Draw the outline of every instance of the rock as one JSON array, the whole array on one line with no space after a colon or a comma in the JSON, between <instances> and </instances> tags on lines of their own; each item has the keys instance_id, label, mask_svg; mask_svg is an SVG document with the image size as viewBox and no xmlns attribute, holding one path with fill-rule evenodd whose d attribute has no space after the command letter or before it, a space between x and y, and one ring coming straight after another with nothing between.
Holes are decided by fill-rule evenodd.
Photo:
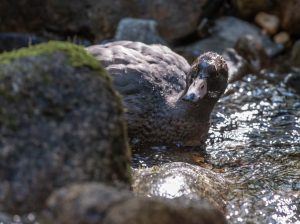
<instances>
[{"instance_id":1,"label":"rock","mask_svg":"<svg viewBox=\"0 0 300 224\"><path fill-rule=\"evenodd\" d=\"M263 34L259 28L247 22L234 17L221 17L215 21L215 25L211 29L211 37L201 40L189 45L181 47L176 49L176 51L186 57L189 61L193 61L201 53L208 51L214 51L222 54L226 48L233 48L237 41L242 37L247 35L251 35L258 42L260 42L269 57L273 57L279 53L284 49L282 45L275 44L269 37Z\"/></svg>"},{"instance_id":2,"label":"rock","mask_svg":"<svg viewBox=\"0 0 300 224\"><path fill-rule=\"evenodd\" d=\"M179 223L186 224L213 224L226 223L224 216L218 211L212 208L207 204L192 203L188 204L180 203L166 199L135 197L131 192L125 191L120 191L110 187L105 186L99 183L87 183L79 185L74 185L60 189L53 194L48 201L48 211L50 219L55 223L74 224L72 223L89 224L97 223L110 224L141 224L154 224L158 223L163 224Z\"/></svg>"},{"instance_id":3,"label":"rock","mask_svg":"<svg viewBox=\"0 0 300 224\"><path fill-rule=\"evenodd\" d=\"M245 17L250 17L254 15L258 12L264 10L270 9L270 8L272 5L272 1L270 0L231 0L231 3L237 12L238 15Z\"/></svg>"},{"instance_id":4,"label":"rock","mask_svg":"<svg viewBox=\"0 0 300 224\"><path fill-rule=\"evenodd\" d=\"M300 1L298 0L287 0L285 1L277 1L277 10L279 11L280 15L281 24L283 28L291 34L294 34L299 35L300 33L300 13L299 15Z\"/></svg>"},{"instance_id":5,"label":"rock","mask_svg":"<svg viewBox=\"0 0 300 224\"><path fill-rule=\"evenodd\" d=\"M0 214L0 223L3 224L8 224L13 223L13 218L7 214L1 213Z\"/></svg>"},{"instance_id":6,"label":"rock","mask_svg":"<svg viewBox=\"0 0 300 224\"><path fill-rule=\"evenodd\" d=\"M223 56L226 61L228 68L228 83L232 83L236 81L241 79L246 75L253 72L253 71L249 62L240 55L238 53L235 49L231 48L227 49L226 49L222 56Z\"/></svg>"},{"instance_id":7,"label":"rock","mask_svg":"<svg viewBox=\"0 0 300 224\"><path fill-rule=\"evenodd\" d=\"M1 54L0 59L0 174L0 211L6 211L15 214L36 211L43 208L45 200L53 190L67 184L85 181L102 181L108 184L116 184L128 187L130 181L129 164L129 155L120 99L112 87L109 77L96 60L81 47L69 43L57 42L50 42L46 44L36 45L30 48Z\"/></svg>"},{"instance_id":8,"label":"rock","mask_svg":"<svg viewBox=\"0 0 300 224\"><path fill-rule=\"evenodd\" d=\"M291 54L291 64L299 68L300 68L300 40L299 40L295 42L292 49Z\"/></svg>"},{"instance_id":9,"label":"rock","mask_svg":"<svg viewBox=\"0 0 300 224\"><path fill-rule=\"evenodd\" d=\"M252 71L257 72L261 69L268 64L268 57L266 52L261 42L254 37L250 35L246 35L239 38L234 47L239 54L248 61L248 62L252 69Z\"/></svg>"},{"instance_id":10,"label":"rock","mask_svg":"<svg viewBox=\"0 0 300 224\"><path fill-rule=\"evenodd\" d=\"M255 22L265 30L268 34L272 35L276 33L277 33L278 29L279 29L280 23L279 19L276 15L272 15L264 12L259 12L255 17Z\"/></svg>"},{"instance_id":11,"label":"rock","mask_svg":"<svg viewBox=\"0 0 300 224\"><path fill-rule=\"evenodd\" d=\"M21 1L15 0L2 0L0 7L1 21L0 26L0 30L4 31L25 32L39 32L50 31L57 34L61 34L67 36L77 36L89 39L103 39L112 37L120 19L125 16L128 11L126 9L129 4L128 1L122 0L115 0L113 5L112 3L106 0L91 0L87 1L75 0L71 2L67 1L53 0L48 0L41 2L37 0L25 0Z\"/></svg>"},{"instance_id":12,"label":"rock","mask_svg":"<svg viewBox=\"0 0 300 224\"><path fill-rule=\"evenodd\" d=\"M156 0L148 1L132 0L131 6L133 9L133 17L138 17L157 20L158 25L158 29L163 38L170 42L177 39L184 37L192 32L196 31L199 21L204 12L204 6L210 1L204 0L190 0L187 4L187 0L179 0L175 1L171 0Z\"/></svg>"},{"instance_id":13,"label":"rock","mask_svg":"<svg viewBox=\"0 0 300 224\"><path fill-rule=\"evenodd\" d=\"M285 46L289 44L290 42L290 35L286 32L280 32L274 36L273 39L275 43L285 45Z\"/></svg>"},{"instance_id":14,"label":"rock","mask_svg":"<svg viewBox=\"0 0 300 224\"><path fill-rule=\"evenodd\" d=\"M46 40L42 38L38 37L33 34L23 33L0 33L0 53L1 53L5 51L9 51L20 48L25 47L26 47L40 43L45 42Z\"/></svg>"},{"instance_id":15,"label":"rock","mask_svg":"<svg viewBox=\"0 0 300 224\"><path fill-rule=\"evenodd\" d=\"M188 3L184 0L155 0L151 1L131 0L115 0L113 5L110 1L104 0L76 0L72 1L48 0L42 2L37 0L25 0L21 1L15 0L2 0L0 7L1 21L0 26L0 30L4 31L23 32L35 32L42 33L46 31L70 37L76 36L84 39L95 40L99 41L113 37L120 20L125 17L131 17L149 19L155 19L158 23L158 28L164 39L171 41L184 37L195 31L202 17L214 15L218 7L210 7L216 5L220 5L220 0L209 1L205 0L190 0Z\"/></svg>"},{"instance_id":16,"label":"rock","mask_svg":"<svg viewBox=\"0 0 300 224\"><path fill-rule=\"evenodd\" d=\"M157 22L153 20L139 19L129 18L125 18L120 21L115 36L115 40L128 40L142 42L148 44L160 44L167 45L166 41L164 41L157 31Z\"/></svg>"},{"instance_id":17,"label":"rock","mask_svg":"<svg viewBox=\"0 0 300 224\"><path fill-rule=\"evenodd\" d=\"M300 94L300 71L296 72L292 72L285 77L284 82L286 86L293 89L299 94Z\"/></svg>"},{"instance_id":18,"label":"rock","mask_svg":"<svg viewBox=\"0 0 300 224\"><path fill-rule=\"evenodd\" d=\"M219 210L224 211L225 209L225 200L229 184L223 177L222 174L218 174L210 170L202 168L202 167L181 162L174 162L172 163L167 163L157 167L142 169L137 169L133 174L133 189L136 194L148 196L157 196L169 198L174 198L183 197L191 199L206 200Z\"/></svg>"}]
</instances>

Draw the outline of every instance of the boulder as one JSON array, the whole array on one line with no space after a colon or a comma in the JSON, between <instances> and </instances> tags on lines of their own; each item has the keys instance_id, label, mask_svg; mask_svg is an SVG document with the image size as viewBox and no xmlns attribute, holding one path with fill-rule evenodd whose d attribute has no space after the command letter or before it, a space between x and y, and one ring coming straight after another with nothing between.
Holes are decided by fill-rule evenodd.
<instances>
[{"instance_id":1,"label":"boulder","mask_svg":"<svg viewBox=\"0 0 300 224\"><path fill-rule=\"evenodd\" d=\"M277 8L280 14L281 24L282 27L291 34L294 34L299 35L300 33L300 16L299 12L300 4L300 0L287 0L283 1L278 1Z\"/></svg>"},{"instance_id":2,"label":"boulder","mask_svg":"<svg viewBox=\"0 0 300 224\"><path fill-rule=\"evenodd\" d=\"M86 183L84 184L78 184L63 188L53 193L47 203L50 223L72 224L76 223L81 224L94 224L98 223L105 224L154 224L158 223L163 224L171 224L175 223L188 224L221 224L226 223L224 216L218 211L207 204L192 203L188 204L173 201L173 200L159 198L135 197L130 191L120 191L114 188L98 183Z\"/></svg>"},{"instance_id":3,"label":"boulder","mask_svg":"<svg viewBox=\"0 0 300 224\"><path fill-rule=\"evenodd\" d=\"M96 60L81 47L69 43L57 42L51 42L19 50L1 54L0 61L0 210L15 213L22 213L36 211L42 209L46 199L53 190L70 183L86 181L100 181L113 185L128 186L130 181L129 164L130 159L122 110L121 100L112 87L110 78Z\"/></svg>"},{"instance_id":4,"label":"boulder","mask_svg":"<svg viewBox=\"0 0 300 224\"><path fill-rule=\"evenodd\" d=\"M142 42L148 44L160 44L167 45L166 41L161 37L157 30L157 22L154 20L141 19L129 18L125 18L120 21L120 22L117 29L114 40L126 40Z\"/></svg>"},{"instance_id":5,"label":"boulder","mask_svg":"<svg viewBox=\"0 0 300 224\"><path fill-rule=\"evenodd\" d=\"M133 191L139 195L164 197L169 198L184 198L201 200L205 200L221 211L224 211L226 206L225 203L227 192L229 188L229 183L222 175L196 165L192 165L184 162L173 162L150 168L136 169L133 174Z\"/></svg>"},{"instance_id":6,"label":"boulder","mask_svg":"<svg viewBox=\"0 0 300 224\"><path fill-rule=\"evenodd\" d=\"M270 9L272 5L272 0L231 0L231 3L239 16L246 17L250 17L256 14L257 12Z\"/></svg>"},{"instance_id":7,"label":"boulder","mask_svg":"<svg viewBox=\"0 0 300 224\"><path fill-rule=\"evenodd\" d=\"M234 17L227 16L221 17L215 21L215 25L210 29L211 36L186 46L180 47L175 50L181 54L185 57L190 61L192 61L202 53L206 51L214 51L222 54L226 48L233 48L237 41L241 38L247 35L251 36L258 42L262 45L266 53L269 57L273 57L282 51L284 47L275 43L267 36L263 34L259 28L254 25L247 22Z\"/></svg>"},{"instance_id":8,"label":"boulder","mask_svg":"<svg viewBox=\"0 0 300 224\"><path fill-rule=\"evenodd\" d=\"M186 36L195 31L202 17L213 15L222 1L220 0L209 1L205 0L190 0L188 3L184 0L155 0L151 1L131 0L116 0L112 3L106 0L75 0L71 1L51 0L47 0L42 2L37 0L25 0L21 1L15 0L2 0L0 7L1 21L0 26L0 30L7 32L35 32L42 33L49 32L67 37L70 36L75 36L91 40L103 40L113 37L120 20L125 17L131 17L157 20L159 31L167 41L172 41Z\"/></svg>"}]
</instances>

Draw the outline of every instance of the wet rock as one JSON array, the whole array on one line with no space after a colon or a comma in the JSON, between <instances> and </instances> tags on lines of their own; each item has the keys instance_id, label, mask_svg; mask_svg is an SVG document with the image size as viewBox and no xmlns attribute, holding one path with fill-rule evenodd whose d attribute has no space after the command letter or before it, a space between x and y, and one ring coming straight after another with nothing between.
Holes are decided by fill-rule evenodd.
<instances>
[{"instance_id":1,"label":"wet rock","mask_svg":"<svg viewBox=\"0 0 300 224\"><path fill-rule=\"evenodd\" d=\"M272 1L270 0L231 0L231 3L237 12L240 16L247 17L255 15L256 13L260 11L269 9L272 5Z\"/></svg>"},{"instance_id":2,"label":"wet rock","mask_svg":"<svg viewBox=\"0 0 300 224\"><path fill-rule=\"evenodd\" d=\"M142 169L137 169L133 174L133 188L134 192L140 195L155 196L159 196L169 198L174 198L183 197L191 199L206 200L220 210L225 210L225 200L229 184L223 177L222 174L218 174L210 170L202 168L202 167L181 162L174 162L172 163L167 163L157 167Z\"/></svg>"},{"instance_id":3,"label":"wet rock","mask_svg":"<svg viewBox=\"0 0 300 224\"><path fill-rule=\"evenodd\" d=\"M85 181L102 181L108 184L128 185L130 177L129 171L129 154L127 146L120 100L111 85L109 77L97 61L82 48L72 44L60 42L52 42L45 44L37 45L30 48L6 53L0 55L0 171L0 210L14 213L24 213L42 209L46 199L53 190L66 184Z\"/></svg>"},{"instance_id":4,"label":"wet rock","mask_svg":"<svg viewBox=\"0 0 300 224\"><path fill-rule=\"evenodd\" d=\"M290 35L286 32L281 32L277 34L273 37L275 43L284 45L285 46L289 44L290 42Z\"/></svg>"},{"instance_id":5,"label":"wet rock","mask_svg":"<svg viewBox=\"0 0 300 224\"><path fill-rule=\"evenodd\" d=\"M253 71L258 71L265 66L268 62L268 57L266 52L261 42L254 37L250 35L246 35L239 38L234 47L239 54L248 61Z\"/></svg>"},{"instance_id":6,"label":"wet rock","mask_svg":"<svg viewBox=\"0 0 300 224\"><path fill-rule=\"evenodd\" d=\"M167 43L162 38L159 34L157 30L157 22L153 20L139 19L129 18L125 18L120 21L115 36L115 40L126 40L137 41L142 42L148 44L161 44L166 45Z\"/></svg>"},{"instance_id":7,"label":"wet rock","mask_svg":"<svg viewBox=\"0 0 300 224\"><path fill-rule=\"evenodd\" d=\"M300 40L299 40L295 42L292 49L291 56L291 61L292 65L296 66L296 67L300 68Z\"/></svg>"},{"instance_id":8,"label":"wet rock","mask_svg":"<svg viewBox=\"0 0 300 224\"><path fill-rule=\"evenodd\" d=\"M267 36L263 34L259 28L245 21L232 17L222 17L215 21L215 26L212 27L211 31L211 37L204 39L192 44L182 47L176 49L176 51L180 53L185 57L190 60L190 57L193 61L202 51L215 51L221 54L227 48L233 48L237 41L242 37L247 35L251 35L256 41L260 42L269 57L276 55L283 50L283 46L276 44Z\"/></svg>"},{"instance_id":9,"label":"wet rock","mask_svg":"<svg viewBox=\"0 0 300 224\"><path fill-rule=\"evenodd\" d=\"M300 1L298 0L287 0L285 1L278 1L277 8L277 9L280 13L281 24L283 28L291 34L295 34L299 35L300 33L300 13L299 15Z\"/></svg>"},{"instance_id":10,"label":"wet rock","mask_svg":"<svg viewBox=\"0 0 300 224\"><path fill-rule=\"evenodd\" d=\"M264 31L265 31L269 34L272 35L276 33L278 31L280 24L279 18L275 15L273 15L263 12L259 12L255 17L255 21L258 25L262 27Z\"/></svg>"},{"instance_id":11,"label":"wet rock","mask_svg":"<svg viewBox=\"0 0 300 224\"><path fill-rule=\"evenodd\" d=\"M6 214L2 213L0 213L0 223L3 224L8 224L13 223L13 218Z\"/></svg>"},{"instance_id":12,"label":"wet rock","mask_svg":"<svg viewBox=\"0 0 300 224\"><path fill-rule=\"evenodd\" d=\"M191 204L177 203L174 201L166 199L151 198L135 197L131 192L118 190L98 183L85 183L87 184L75 185L57 190L48 200L48 210L50 219L55 223L74 224L72 223L89 224L95 223L112 224L124 224L128 223L133 224L157 224L155 223L166 224L176 223L203 224L226 223L224 216L218 211L214 209L207 204L199 204L195 203Z\"/></svg>"},{"instance_id":13,"label":"wet rock","mask_svg":"<svg viewBox=\"0 0 300 224\"><path fill-rule=\"evenodd\" d=\"M42 38L38 37L33 34L23 33L0 33L0 53L4 51L9 51L20 48L25 47L29 47L27 46L33 45L44 42L46 41Z\"/></svg>"},{"instance_id":14,"label":"wet rock","mask_svg":"<svg viewBox=\"0 0 300 224\"><path fill-rule=\"evenodd\" d=\"M289 74L285 77L284 82L286 86L291 88L295 90L299 95L300 93L300 71L296 71L298 72L293 72Z\"/></svg>"},{"instance_id":15,"label":"wet rock","mask_svg":"<svg viewBox=\"0 0 300 224\"><path fill-rule=\"evenodd\" d=\"M231 48L228 49L227 48L223 54L223 56L226 61L228 68L228 83L232 83L238 80L239 80L246 75L252 72L253 71L249 62L240 55L238 53L235 49Z\"/></svg>"}]
</instances>

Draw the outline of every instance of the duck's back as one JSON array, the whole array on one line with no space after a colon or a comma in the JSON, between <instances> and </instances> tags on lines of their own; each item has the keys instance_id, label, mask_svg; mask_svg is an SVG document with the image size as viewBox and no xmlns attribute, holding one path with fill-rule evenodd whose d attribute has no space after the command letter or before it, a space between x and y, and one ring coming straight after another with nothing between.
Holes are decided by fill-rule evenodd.
<instances>
[{"instance_id":1,"label":"duck's back","mask_svg":"<svg viewBox=\"0 0 300 224\"><path fill-rule=\"evenodd\" d=\"M132 95L136 96L140 95L145 97L149 94L149 97L168 97L172 95L177 95L185 86L185 81L186 73L190 67L187 61L182 57L175 53L167 47L160 45L147 45L139 42L121 41L101 45L97 45L86 48L88 51L97 58L111 75L112 75L115 86L121 94L125 97Z\"/></svg>"}]
</instances>

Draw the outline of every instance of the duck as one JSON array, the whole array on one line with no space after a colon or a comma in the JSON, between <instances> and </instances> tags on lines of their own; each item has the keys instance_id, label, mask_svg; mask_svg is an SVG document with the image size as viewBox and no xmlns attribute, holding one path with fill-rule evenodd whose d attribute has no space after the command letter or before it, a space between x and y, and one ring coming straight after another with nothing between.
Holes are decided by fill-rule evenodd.
<instances>
[{"instance_id":1,"label":"duck","mask_svg":"<svg viewBox=\"0 0 300 224\"><path fill-rule=\"evenodd\" d=\"M123 99L125 110L125 118L127 122L129 139L132 145L145 146L199 146L204 144L208 135L210 115L215 105L224 92L227 86L228 72L228 67L223 57L216 53L212 52L207 52L200 55L191 65L183 57L172 51L169 47L157 44L149 45L140 42L124 41L118 41L87 47L86 50L97 59L101 65L105 68L112 77L114 86L121 95Z\"/></svg>"}]
</instances>

